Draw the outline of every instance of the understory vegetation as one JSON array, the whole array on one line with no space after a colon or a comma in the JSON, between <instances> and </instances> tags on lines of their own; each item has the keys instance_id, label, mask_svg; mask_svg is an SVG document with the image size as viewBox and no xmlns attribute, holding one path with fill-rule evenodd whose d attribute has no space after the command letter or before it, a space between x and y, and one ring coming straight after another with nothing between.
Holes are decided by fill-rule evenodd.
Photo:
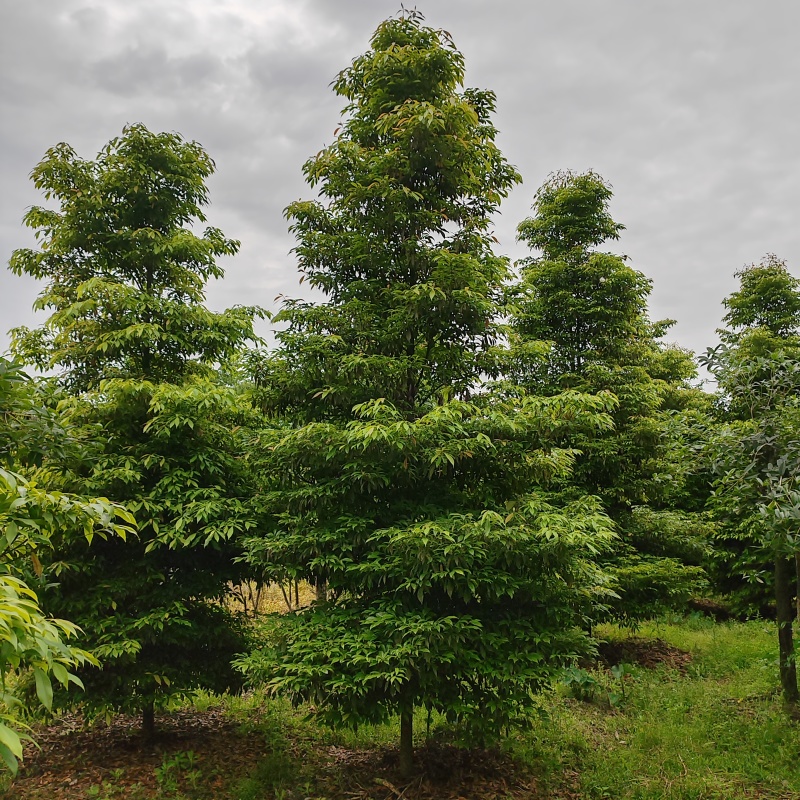
<instances>
[{"instance_id":1,"label":"understory vegetation","mask_svg":"<svg viewBox=\"0 0 800 800\"><path fill-rule=\"evenodd\" d=\"M98 799L161 800L335 800L397 797L405 789L405 798L565 798L709 799L768 798L783 800L800 797L797 730L787 729L777 688L777 651L772 624L763 621L719 623L694 613L686 618L671 617L644 623L636 633L606 625L599 630L601 660L582 664L582 686L567 675L540 695L526 725L494 748L463 750L460 731L440 716L417 712L415 741L421 768L412 783L402 784L397 754L398 721L335 732L310 720L308 707L295 707L258 690L239 696L201 694L191 705L177 704L161 721L163 735L150 750L138 747L138 728L126 721L84 732L74 731L69 717L55 719L50 730L64 730L46 741L6 796L23 800ZM79 740L72 751L64 745L70 736Z\"/></svg>"},{"instance_id":2,"label":"understory vegetation","mask_svg":"<svg viewBox=\"0 0 800 800\"><path fill-rule=\"evenodd\" d=\"M798 797L800 700L796 630L800 616L800 281L776 255L738 270L716 345L699 358L665 339L674 321L649 319L650 278L610 248L625 230L611 215L612 186L596 172L555 171L538 190L517 234L532 254L516 263L499 253L491 222L520 175L498 150L492 91L464 88L465 61L446 31L429 28L414 10L379 25L367 49L332 84L345 106L335 139L302 167L315 200L298 200L286 208L299 275L318 299L285 299L275 314L251 305L214 312L205 307L206 284L225 275L217 260L236 256L240 243L203 224L214 162L200 144L134 123L87 161L64 142L50 149L31 175L47 202L25 213L37 246L14 251L9 270L43 282L36 306L50 315L40 328L12 330L11 352L0 359L0 744L11 797L74 798L631 797ZM259 317L273 322L272 346L254 333ZM713 392L698 379L699 363L714 377Z\"/></svg>"}]
</instances>

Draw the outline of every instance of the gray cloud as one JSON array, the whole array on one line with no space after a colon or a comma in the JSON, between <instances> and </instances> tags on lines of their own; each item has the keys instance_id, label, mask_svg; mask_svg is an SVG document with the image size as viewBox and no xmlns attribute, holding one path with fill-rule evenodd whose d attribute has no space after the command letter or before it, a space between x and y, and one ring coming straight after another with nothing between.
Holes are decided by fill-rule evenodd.
<instances>
[{"instance_id":1,"label":"gray cloud","mask_svg":"<svg viewBox=\"0 0 800 800\"><path fill-rule=\"evenodd\" d=\"M218 60L207 54L199 53L171 59L164 46L144 48L130 48L122 54L103 58L91 66L90 73L98 88L126 98L141 96L180 96L187 92L196 93L203 96L221 87L224 71Z\"/></svg>"},{"instance_id":2,"label":"gray cloud","mask_svg":"<svg viewBox=\"0 0 800 800\"><path fill-rule=\"evenodd\" d=\"M755 4L746 0L618 0L612 4L573 0L550 3L431 0L418 4L430 24L448 29L467 60L467 83L497 92L500 145L526 180L508 199L495 223L502 251L517 259L526 253L514 240L515 225L528 214L532 193L551 171L564 168L597 170L615 185L613 214L628 227L616 248L653 279L652 316L678 318L673 338L696 350L712 344L721 315L720 300L734 288L733 271L771 251L787 259L795 272L800 271L800 167L798 163L800 54L794 42L800 11L794 0ZM364 50L377 23L397 11L397 0L311 0L257 4L242 0L182 2L178 0L37 0L36 4L0 0L0 175L0 258L32 240L19 223L26 207L41 201L26 176L48 147L64 139L89 158L126 123L141 121L153 129L175 130L202 143L218 163L211 185L210 221L243 242L240 254L226 263L227 277L208 290L212 307L255 302L274 308L275 294L300 295L282 208L295 198L312 196L301 175L302 162L332 140L343 103L328 87L338 71ZM35 284L0 272L0 331L30 321Z\"/></svg>"}]
</instances>

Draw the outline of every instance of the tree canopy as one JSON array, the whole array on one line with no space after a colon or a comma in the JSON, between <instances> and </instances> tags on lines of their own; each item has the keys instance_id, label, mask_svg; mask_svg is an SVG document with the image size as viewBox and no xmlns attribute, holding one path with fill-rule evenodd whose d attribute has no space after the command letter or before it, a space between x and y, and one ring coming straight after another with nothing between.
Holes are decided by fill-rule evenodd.
<instances>
[{"instance_id":1,"label":"tree canopy","mask_svg":"<svg viewBox=\"0 0 800 800\"><path fill-rule=\"evenodd\" d=\"M239 459L235 420L247 413L235 390L221 384L215 367L235 354L253 334L252 321L259 309L242 307L215 314L203 305L206 280L223 274L215 258L236 252L239 244L210 227L199 237L191 226L205 219L206 181L215 166L202 147L175 134L154 134L141 125L129 126L92 161L81 160L67 144L54 146L32 173L34 182L60 209L31 208L24 221L36 231L41 249L15 251L10 267L46 281L37 306L53 311L41 329L14 331L14 350L32 363L54 370L70 396L60 404L65 421L82 441L80 451L52 462L66 489L115 498L137 516L138 536L89 543L64 531L45 570L52 581L45 594L49 607L84 627L84 645L103 662L103 670L85 673L88 707L144 710L146 728L152 728L153 704L200 686L220 689L237 682L228 662L244 646L239 627L220 601L244 570L234 559L239 552L235 536L253 523Z\"/></svg>"},{"instance_id":2,"label":"tree canopy","mask_svg":"<svg viewBox=\"0 0 800 800\"><path fill-rule=\"evenodd\" d=\"M64 381L75 391L97 389L101 381L116 378L174 383L230 356L252 333L253 309L243 307L216 314L203 307L205 282L224 274L215 259L238 252L239 242L225 238L220 230L208 227L200 237L190 229L195 222L205 222L203 207L209 201L205 181L214 171L214 163L200 145L170 133L153 134L141 125L130 125L91 161L83 160L65 142L52 148L30 174L35 186L60 205L58 211L36 205L27 211L23 222L35 232L41 248L16 250L8 263L12 271L46 281L35 307L53 310L46 324L33 332L22 328L12 331L15 352L41 368L62 370Z\"/></svg>"}]
</instances>

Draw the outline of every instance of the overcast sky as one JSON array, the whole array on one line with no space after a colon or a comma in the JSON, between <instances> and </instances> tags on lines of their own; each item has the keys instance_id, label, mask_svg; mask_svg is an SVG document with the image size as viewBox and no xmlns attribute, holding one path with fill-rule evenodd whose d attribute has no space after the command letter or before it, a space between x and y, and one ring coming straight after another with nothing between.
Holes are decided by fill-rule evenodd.
<instances>
[{"instance_id":1,"label":"overcast sky","mask_svg":"<svg viewBox=\"0 0 800 800\"><path fill-rule=\"evenodd\" d=\"M525 178L495 220L500 252L517 260L528 252L515 241L515 227L528 213L534 192L552 171L594 169L614 185L612 214L628 228L615 248L654 281L650 316L678 319L670 339L699 352L713 344L722 313L720 300L735 288L734 271L772 251L800 274L800 10L799 0L493 0L420 0L417 6L430 25L447 29L466 58L467 85L496 91L500 148ZM211 183L209 222L243 243L240 254L223 262L227 278L209 287L209 303L214 310L242 302L276 309L275 295L302 296L282 209L293 199L313 196L300 174L303 161L332 141L343 104L328 85L366 47L378 22L398 11L400 0L0 0L0 257L5 264L13 249L33 243L20 220L28 206L43 202L27 176L49 147L64 140L89 159L127 123L142 122L153 131L176 131L203 144L218 165ZM7 346L5 331L18 324L37 324L31 306L39 290L34 281L0 270L0 352Z\"/></svg>"}]
</instances>

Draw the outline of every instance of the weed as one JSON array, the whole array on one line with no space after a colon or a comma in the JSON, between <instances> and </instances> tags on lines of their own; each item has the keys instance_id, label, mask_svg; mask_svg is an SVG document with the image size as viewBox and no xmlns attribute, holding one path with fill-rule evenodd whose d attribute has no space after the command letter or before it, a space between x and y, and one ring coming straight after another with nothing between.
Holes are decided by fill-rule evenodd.
<instances>
[{"instance_id":1,"label":"weed","mask_svg":"<svg viewBox=\"0 0 800 800\"><path fill-rule=\"evenodd\" d=\"M124 769L116 769L111 771L109 779L105 780L99 785L95 784L87 788L84 797L88 800L123 800L141 800L145 797L144 793L144 787L138 783L131 785L120 785L124 776Z\"/></svg>"},{"instance_id":2,"label":"weed","mask_svg":"<svg viewBox=\"0 0 800 800\"><path fill-rule=\"evenodd\" d=\"M608 691L608 698L610 706L614 708L618 708L626 698L625 685L625 677L631 675L632 671L631 666L621 663L611 666L610 671L611 675L617 682L618 691L610 689Z\"/></svg>"},{"instance_id":3,"label":"weed","mask_svg":"<svg viewBox=\"0 0 800 800\"><path fill-rule=\"evenodd\" d=\"M192 751L174 753L171 757L164 756L160 767L154 768L154 774L160 790L164 795L174 795L178 793L180 780L182 776L194 789L202 775L201 771L194 769L198 756Z\"/></svg>"},{"instance_id":4,"label":"weed","mask_svg":"<svg viewBox=\"0 0 800 800\"><path fill-rule=\"evenodd\" d=\"M586 702L593 700L600 685L596 678L591 675L587 670L574 666L565 670L562 680L563 685L567 686L575 699Z\"/></svg>"},{"instance_id":5,"label":"weed","mask_svg":"<svg viewBox=\"0 0 800 800\"><path fill-rule=\"evenodd\" d=\"M267 755L258 765L252 775L242 781L238 786L235 795L239 800L260 800L265 797L266 792L270 792L276 799L280 797L288 797L288 789L296 780L298 771L296 763L283 752L274 752Z\"/></svg>"}]
</instances>

